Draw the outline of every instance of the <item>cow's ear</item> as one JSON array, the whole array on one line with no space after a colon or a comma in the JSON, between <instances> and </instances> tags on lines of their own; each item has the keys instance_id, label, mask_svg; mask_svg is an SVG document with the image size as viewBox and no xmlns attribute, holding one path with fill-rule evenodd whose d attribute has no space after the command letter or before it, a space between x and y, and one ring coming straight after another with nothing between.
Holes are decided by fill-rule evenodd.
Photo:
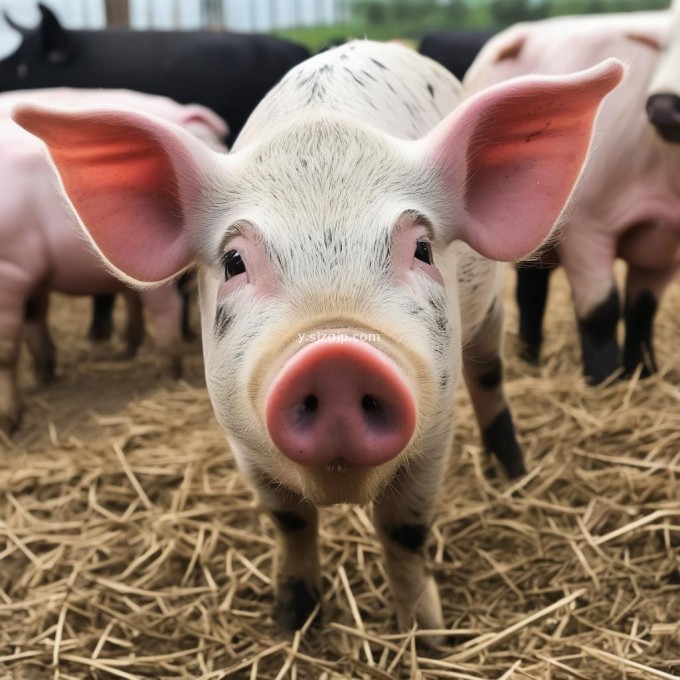
<instances>
[{"instance_id":1,"label":"cow's ear","mask_svg":"<svg viewBox=\"0 0 680 680\"><path fill-rule=\"evenodd\" d=\"M73 50L72 41L67 30L61 24L52 10L43 4L38 5L41 15L40 29L43 47L49 61L53 63L60 63L66 61L71 55Z\"/></svg>"},{"instance_id":2,"label":"cow's ear","mask_svg":"<svg viewBox=\"0 0 680 680\"><path fill-rule=\"evenodd\" d=\"M44 141L60 177L63 188L79 220L103 257L121 277L139 283L157 283L173 277L192 262L196 242L200 240L200 228L213 201L212 197L222 166L222 156L213 152L184 129L164 120L129 110L69 110L24 104L15 107L11 116L21 126Z\"/></svg>"},{"instance_id":3,"label":"cow's ear","mask_svg":"<svg viewBox=\"0 0 680 680\"><path fill-rule=\"evenodd\" d=\"M529 76L508 81L475 94L451 113L421 142L421 157L439 180L436 184L440 193L444 242L460 239L490 260L511 261L527 255L540 246L550 233L566 204L583 167L589 147L595 118L602 100L622 80L623 66L614 59L610 59L589 70L565 76Z\"/></svg>"}]
</instances>

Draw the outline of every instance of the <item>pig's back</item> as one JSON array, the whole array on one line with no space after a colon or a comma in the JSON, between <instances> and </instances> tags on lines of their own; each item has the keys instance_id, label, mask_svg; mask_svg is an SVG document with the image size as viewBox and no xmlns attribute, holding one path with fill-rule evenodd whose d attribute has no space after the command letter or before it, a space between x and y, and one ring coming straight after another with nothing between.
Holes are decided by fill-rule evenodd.
<instances>
[{"instance_id":1,"label":"pig's back","mask_svg":"<svg viewBox=\"0 0 680 680\"><path fill-rule=\"evenodd\" d=\"M254 111L234 147L240 149L275 129L323 112L346 115L401 139L416 139L425 135L461 101L461 85L452 75L437 63L400 44L365 41L355 41L316 56L297 66L274 88Z\"/></svg>"},{"instance_id":2,"label":"pig's back","mask_svg":"<svg viewBox=\"0 0 680 680\"><path fill-rule=\"evenodd\" d=\"M608 57L617 57L628 65L636 66L640 59L650 64L656 63L656 51L626 37L638 35L657 35L661 41L671 24L671 14L667 11L558 17L535 22L517 24L494 36L483 48L466 75L464 85L466 91L474 92L510 78L529 74L562 75L590 68Z\"/></svg>"}]
</instances>

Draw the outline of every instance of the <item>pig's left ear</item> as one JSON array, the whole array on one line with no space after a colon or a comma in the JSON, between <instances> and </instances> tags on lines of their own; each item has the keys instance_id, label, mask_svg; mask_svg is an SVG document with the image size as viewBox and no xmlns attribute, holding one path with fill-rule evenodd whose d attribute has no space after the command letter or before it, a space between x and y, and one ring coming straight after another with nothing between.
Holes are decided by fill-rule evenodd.
<instances>
[{"instance_id":1,"label":"pig's left ear","mask_svg":"<svg viewBox=\"0 0 680 680\"><path fill-rule=\"evenodd\" d=\"M511 261L525 256L537 248L547 238L569 198L583 166L590 143L595 116L602 100L621 80L624 68L618 61L611 59L587 71L561 77L528 77L512 80L484 91L466 101L445 119L421 142L419 155L442 183L438 189L444 194L442 220L446 227L445 240L461 239L482 255L494 260Z\"/></svg>"},{"instance_id":2,"label":"pig's left ear","mask_svg":"<svg viewBox=\"0 0 680 680\"><path fill-rule=\"evenodd\" d=\"M220 157L182 128L161 119L129 110L71 110L20 104L12 111L13 118L21 126L44 141L61 180L64 190L82 225L103 257L121 277L139 283L155 283L171 278L191 263L199 224L213 175L210 170L217 167Z\"/></svg>"}]
</instances>

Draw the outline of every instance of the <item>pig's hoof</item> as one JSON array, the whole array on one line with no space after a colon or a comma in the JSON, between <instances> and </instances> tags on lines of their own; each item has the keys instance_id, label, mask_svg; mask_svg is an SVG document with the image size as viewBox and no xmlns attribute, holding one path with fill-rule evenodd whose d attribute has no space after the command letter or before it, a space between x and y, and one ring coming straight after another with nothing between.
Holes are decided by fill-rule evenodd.
<instances>
[{"instance_id":1,"label":"pig's hoof","mask_svg":"<svg viewBox=\"0 0 680 680\"><path fill-rule=\"evenodd\" d=\"M320 601L318 590L300 578L290 578L280 584L274 608L273 615L279 627L285 631L292 632L302 628ZM320 608L314 619L313 624L318 626L321 622L321 613Z\"/></svg>"}]
</instances>

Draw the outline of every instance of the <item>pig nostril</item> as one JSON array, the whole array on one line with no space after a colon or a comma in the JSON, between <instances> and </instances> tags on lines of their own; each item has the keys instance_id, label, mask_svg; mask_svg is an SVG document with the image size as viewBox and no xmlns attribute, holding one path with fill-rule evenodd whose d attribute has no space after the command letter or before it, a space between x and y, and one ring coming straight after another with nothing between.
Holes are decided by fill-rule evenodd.
<instances>
[{"instance_id":1,"label":"pig nostril","mask_svg":"<svg viewBox=\"0 0 680 680\"><path fill-rule=\"evenodd\" d=\"M366 394L362 399L361 404L364 411L370 414L375 413L380 410L380 403L374 396Z\"/></svg>"},{"instance_id":2,"label":"pig nostril","mask_svg":"<svg viewBox=\"0 0 680 680\"><path fill-rule=\"evenodd\" d=\"M309 395L302 401L303 411L307 413L313 413L317 410L318 406L318 398L314 395Z\"/></svg>"}]
</instances>

